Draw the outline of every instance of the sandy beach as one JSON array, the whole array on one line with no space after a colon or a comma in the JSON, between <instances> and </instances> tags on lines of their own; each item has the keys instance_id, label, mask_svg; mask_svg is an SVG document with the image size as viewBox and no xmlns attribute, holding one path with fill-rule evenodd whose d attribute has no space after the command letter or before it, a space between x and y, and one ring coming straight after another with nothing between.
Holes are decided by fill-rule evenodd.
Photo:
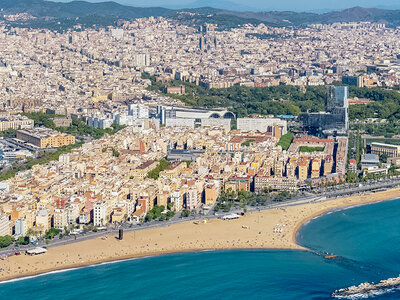
<instances>
[{"instance_id":1,"label":"sandy beach","mask_svg":"<svg viewBox=\"0 0 400 300\"><path fill-rule=\"evenodd\" d=\"M0 261L0 266L3 270L0 274L0 281L19 277L45 273L51 271L89 265L104 262L145 256L179 252L203 250L234 249L292 249L307 250L296 244L296 233L301 226L311 219L329 210L391 199L400 197L400 188L380 192L313 203L269 210L248 214L235 220L225 221L218 219L213 219L203 223L196 224L188 222L157 228L125 233L122 241L117 240L115 235L102 237L94 239L62 246L50 248L46 254L32 257L26 255L14 256Z\"/></svg>"}]
</instances>

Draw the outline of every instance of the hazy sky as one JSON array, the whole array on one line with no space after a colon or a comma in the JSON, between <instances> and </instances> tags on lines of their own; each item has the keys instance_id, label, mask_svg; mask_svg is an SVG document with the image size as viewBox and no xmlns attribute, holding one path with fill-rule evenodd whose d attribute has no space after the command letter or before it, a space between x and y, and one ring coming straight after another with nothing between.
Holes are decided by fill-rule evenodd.
<instances>
[{"instance_id":1,"label":"hazy sky","mask_svg":"<svg viewBox=\"0 0 400 300\"><path fill-rule=\"evenodd\" d=\"M400 0L277 0L224 0L114 0L115 2L135 6L158 6L174 8L181 7L190 7L211 6L219 8L235 8L229 3L237 4L237 8L241 9L262 10L284 10L307 11L318 11L340 9L357 6L368 7L373 7L395 9L400 9ZM101 2L107 0L88 0L91 2ZM64 2L70 2L67 0L57 0Z\"/></svg>"}]
</instances>

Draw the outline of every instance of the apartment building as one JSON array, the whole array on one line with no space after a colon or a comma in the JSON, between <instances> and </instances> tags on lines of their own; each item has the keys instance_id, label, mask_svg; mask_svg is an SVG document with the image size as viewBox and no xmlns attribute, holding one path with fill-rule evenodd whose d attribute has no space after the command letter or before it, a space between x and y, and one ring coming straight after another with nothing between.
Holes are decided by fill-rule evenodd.
<instances>
[{"instance_id":1,"label":"apartment building","mask_svg":"<svg viewBox=\"0 0 400 300\"><path fill-rule=\"evenodd\" d=\"M268 190L275 191L288 191L292 192L297 191L297 179L293 178L283 177L273 177L269 176L257 175L254 179L254 188L256 192L261 192L266 189Z\"/></svg>"},{"instance_id":2,"label":"apartment building","mask_svg":"<svg viewBox=\"0 0 400 300\"><path fill-rule=\"evenodd\" d=\"M56 209L54 210L53 223L53 227L57 229L64 229L64 227L68 225L68 210L66 209Z\"/></svg>"},{"instance_id":3,"label":"apartment building","mask_svg":"<svg viewBox=\"0 0 400 300\"><path fill-rule=\"evenodd\" d=\"M188 188L186 199L186 208L190 210L198 208L201 204L201 197L196 186L192 186Z\"/></svg>"},{"instance_id":4,"label":"apartment building","mask_svg":"<svg viewBox=\"0 0 400 300\"><path fill-rule=\"evenodd\" d=\"M103 226L108 223L107 216L107 206L105 202L99 202L95 204L93 210L93 220L94 226Z\"/></svg>"}]
</instances>

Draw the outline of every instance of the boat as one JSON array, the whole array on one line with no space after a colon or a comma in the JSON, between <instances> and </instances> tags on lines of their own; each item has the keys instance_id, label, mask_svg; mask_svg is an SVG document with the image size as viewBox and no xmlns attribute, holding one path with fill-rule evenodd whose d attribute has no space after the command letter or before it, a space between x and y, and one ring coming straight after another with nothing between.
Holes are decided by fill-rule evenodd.
<instances>
[{"instance_id":1,"label":"boat","mask_svg":"<svg viewBox=\"0 0 400 300\"><path fill-rule=\"evenodd\" d=\"M323 258L327 259L331 259L336 258L339 256L337 255L327 255Z\"/></svg>"}]
</instances>

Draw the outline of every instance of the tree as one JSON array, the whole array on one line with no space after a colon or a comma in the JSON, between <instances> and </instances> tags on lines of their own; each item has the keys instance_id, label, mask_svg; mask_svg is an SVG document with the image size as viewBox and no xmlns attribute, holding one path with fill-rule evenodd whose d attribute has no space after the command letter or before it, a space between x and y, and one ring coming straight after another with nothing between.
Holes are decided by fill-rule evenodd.
<instances>
[{"instance_id":1,"label":"tree","mask_svg":"<svg viewBox=\"0 0 400 300\"><path fill-rule=\"evenodd\" d=\"M346 174L346 182L351 183L355 183L359 181L358 175L351 171L348 171Z\"/></svg>"},{"instance_id":2,"label":"tree","mask_svg":"<svg viewBox=\"0 0 400 300\"><path fill-rule=\"evenodd\" d=\"M21 236L16 240L16 244L19 245L28 245L30 240L29 241L29 237L27 236Z\"/></svg>"},{"instance_id":3,"label":"tree","mask_svg":"<svg viewBox=\"0 0 400 300\"><path fill-rule=\"evenodd\" d=\"M0 248L4 248L9 246L14 242L14 238L10 236L6 235L7 236L0 236Z\"/></svg>"},{"instance_id":4,"label":"tree","mask_svg":"<svg viewBox=\"0 0 400 300\"><path fill-rule=\"evenodd\" d=\"M183 218L189 217L190 213L190 211L186 209L184 209L183 211L182 209L181 216L181 217L185 217Z\"/></svg>"},{"instance_id":5,"label":"tree","mask_svg":"<svg viewBox=\"0 0 400 300\"><path fill-rule=\"evenodd\" d=\"M159 178L159 176L160 172L161 172L168 168L168 167L171 163L169 162L164 158L160 160L158 166L154 169L150 171L147 175L148 178L156 179L155 180Z\"/></svg>"},{"instance_id":6,"label":"tree","mask_svg":"<svg viewBox=\"0 0 400 300\"><path fill-rule=\"evenodd\" d=\"M50 228L45 234L46 239L52 239L56 236L61 233L61 230L59 229L54 228Z\"/></svg>"},{"instance_id":7,"label":"tree","mask_svg":"<svg viewBox=\"0 0 400 300\"><path fill-rule=\"evenodd\" d=\"M120 154L116 149L112 148L112 155L115 157L119 157L120 155Z\"/></svg>"}]
</instances>

